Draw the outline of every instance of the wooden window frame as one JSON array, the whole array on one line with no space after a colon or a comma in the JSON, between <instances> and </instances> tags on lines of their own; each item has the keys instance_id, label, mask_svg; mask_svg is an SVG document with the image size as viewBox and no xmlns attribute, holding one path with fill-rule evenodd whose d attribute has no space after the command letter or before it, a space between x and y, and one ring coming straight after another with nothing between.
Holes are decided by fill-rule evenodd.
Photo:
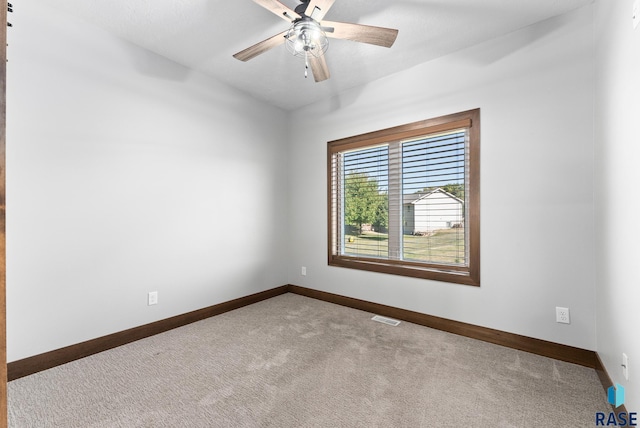
<instances>
[{"instance_id":1,"label":"wooden window frame","mask_svg":"<svg viewBox=\"0 0 640 428\"><path fill-rule=\"evenodd\" d=\"M476 286L480 286L480 108L458 113L447 115L328 142L327 159L327 205L328 265L333 266L357 269ZM462 128L467 128L469 138L467 184L468 194L467 225L469 258L467 266L457 266L409 261L349 256L340 254L337 247L339 229L333 192L332 182L334 154L350 150L403 140Z\"/></svg>"}]
</instances>

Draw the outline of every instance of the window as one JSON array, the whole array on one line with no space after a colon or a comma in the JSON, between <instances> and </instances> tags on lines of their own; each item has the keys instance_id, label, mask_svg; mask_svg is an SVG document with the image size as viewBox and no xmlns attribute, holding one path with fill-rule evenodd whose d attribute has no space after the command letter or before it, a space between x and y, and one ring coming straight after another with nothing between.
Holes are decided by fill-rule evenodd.
<instances>
[{"instance_id":1,"label":"window","mask_svg":"<svg viewBox=\"0 0 640 428\"><path fill-rule=\"evenodd\" d=\"M480 110L476 109L334 141L328 143L328 241L330 265L480 286L479 167L480 139Z\"/></svg>"}]
</instances>

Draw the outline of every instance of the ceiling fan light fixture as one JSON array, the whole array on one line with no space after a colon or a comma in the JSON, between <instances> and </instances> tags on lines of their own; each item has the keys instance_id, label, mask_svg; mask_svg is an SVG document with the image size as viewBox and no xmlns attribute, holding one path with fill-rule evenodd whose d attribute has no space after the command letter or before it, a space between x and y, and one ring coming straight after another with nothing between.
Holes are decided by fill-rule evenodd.
<instances>
[{"instance_id":1,"label":"ceiling fan light fixture","mask_svg":"<svg viewBox=\"0 0 640 428\"><path fill-rule=\"evenodd\" d=\"M398 33L395 29L344 22L324 21L325 16L336 0L299 0L300 4L295 9L291 9L278 0L252 0L265 9L290 23L290 28L245 49L232 56L237 59L245 62L284 43L289 52L295 56L303 58L305 67L305 78L310 68L316 83L329 79L330 75L326 60L323 56L328 47L327 32L333 39L341 39L381 46L389 48L395 41Z\"/></svg>"},{"instance_id":2,"label":"ceiling fan light fixture","mask_svg":"<svg viewBox=\"0 0 640 428\"><path fill-rule=\"evenodd\" d=\"M309 55L316 57L322 56L326 51L328 47L328 39L325 33L317 22L306 17L293 23L289 29L285 37L287 50L295 56L305 58Z\"/></svg>"}]
</instances>

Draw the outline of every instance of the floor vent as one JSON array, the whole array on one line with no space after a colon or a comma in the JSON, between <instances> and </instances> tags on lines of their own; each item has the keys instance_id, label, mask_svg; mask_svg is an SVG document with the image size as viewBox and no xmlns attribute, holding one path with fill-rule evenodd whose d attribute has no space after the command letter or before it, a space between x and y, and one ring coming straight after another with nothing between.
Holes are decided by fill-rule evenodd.
<instances>
[{"instance_id":1,"label":"floor vent","mask_svg":"<svg viewBox=\"0 0 640 428\"><path fill-rule=\"evenodd\" d=\"M377 315L371 318L374 321L380 322L388 325L395 326L399 325L401 321Z\"/></svg>"}]
</instances>

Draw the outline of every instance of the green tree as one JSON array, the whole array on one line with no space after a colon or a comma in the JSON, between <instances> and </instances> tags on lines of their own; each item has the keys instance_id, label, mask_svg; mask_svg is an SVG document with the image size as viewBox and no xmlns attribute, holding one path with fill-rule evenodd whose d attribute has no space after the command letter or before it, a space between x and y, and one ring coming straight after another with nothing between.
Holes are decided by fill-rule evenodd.
<instances>
[{"instance_id":1,"label":"green tree","mask_svg":"<svg viewBox=\"0 0 640 428\"><path fill-rule=\"evenodd\" d=\"M359 234L362 234L362 225L379 223L379 227L386 227L388 220L388 216L384 213L385 207L381 207L385 202L387 198L380 193L377 180L369 177L366 173L358 172L351 172L345 178L345 223L353 226L357 228Z\"/></svg>"},{"instance_id":2,"label":"green tree","mask_svg":"<svg viewBox=\"0 0 640 428\"><path fill-rule=\"evenodd\" d=\"M379 194L376 209L375 220L374 218L373 225L376 232L381 232L385 231L388 227L388 196L386 192Z\"/></svg>"},{"instance_id":3,"label":"green tree","mask_svg":"<svg viewBox=\"0 0 640 428\"><path fill-rule=\"evenodd\" d=\"M464 193L464 184L460 183L449 183L441 187L443 190L464 201L465 194Z\"/></svg>"}]
</instances>

